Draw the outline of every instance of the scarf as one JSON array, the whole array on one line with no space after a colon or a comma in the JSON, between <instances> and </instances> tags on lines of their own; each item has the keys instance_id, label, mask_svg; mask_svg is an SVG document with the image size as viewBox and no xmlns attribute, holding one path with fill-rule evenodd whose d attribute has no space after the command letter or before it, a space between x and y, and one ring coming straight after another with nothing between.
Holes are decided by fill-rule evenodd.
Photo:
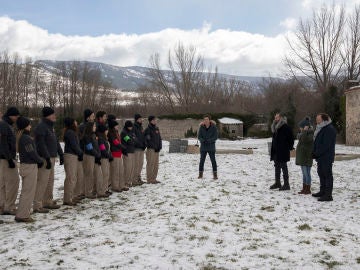
<instances>
[{"instance_id":1,"label":"scarf","mask_svg":"<svg viewBox=\"0 0 360 270\"><path fill-rule=\"evenodd\" d=\"M272 132L272 133L276 133L278 129L282 127L283 125L287 124L287 120L284 116L283 118L278 121L279 122L273 121L271 128Z\"/></svg>"},{"instance_id":2,"label":"scarf","mask_svg":"<svg viewBox=\"0 0 360 270\"><path fill-rule=\"evenodd\" d=\"M330 118L328 121L324 121L317 125L315 130L314 133L314 140L315 140L317 136L322 129L323 128L331 124L332 122L332 121Z\"/></svg>"}]
</instances>

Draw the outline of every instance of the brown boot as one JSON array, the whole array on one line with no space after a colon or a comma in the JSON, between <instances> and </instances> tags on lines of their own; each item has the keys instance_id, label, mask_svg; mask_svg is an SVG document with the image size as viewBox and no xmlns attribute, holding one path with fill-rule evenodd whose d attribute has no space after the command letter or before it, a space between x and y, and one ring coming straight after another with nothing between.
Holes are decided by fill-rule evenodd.
<instances>
[{"instance_id":1,"label":"brown boot","mask_svg":"<svg viewBox=\"0 0 360 270\"><path fill-rule=\"evenodd\" d=\"M203 172L199 172L199 174L198 179L202 179L203 177Z\"/></svg>"},{"instance_id":2,"label":"brown boot","mask_svg":"<svg viewBox=\"0 0 360 270\"><path fill-rule=\"evenodd\" d=\"M311 190L309 189L311 189L311 185L305 185L305 190L303 194L307 194L305 195L311 194Z\"/></svg>"},{"instance_id":3,"label":"brown boot","mask_svg":"<svg viewBox=\"0 0 360 270\"><path fill-rule=\"evenodd\" d=\"M213 179L216 180L218 179L217 173L215 170L213 173Z\"/></svg>"},{"instance_id":4,"label":"brown boot","mask_svg":"<svg viewBox=\"0 0 360 270\"><path fill-rule=\"evenodd\" d=\"M300 194L306 194L304 193L305 191L306 186L303 182L303 186L301 191L297 193Z\"/></svg>"}]
</instances>

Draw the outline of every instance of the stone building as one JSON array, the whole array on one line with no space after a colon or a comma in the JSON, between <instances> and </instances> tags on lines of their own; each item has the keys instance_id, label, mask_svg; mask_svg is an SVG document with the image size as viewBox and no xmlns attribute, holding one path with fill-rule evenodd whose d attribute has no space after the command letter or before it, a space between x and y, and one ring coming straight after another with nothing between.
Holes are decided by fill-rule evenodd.
<instances>
[{"instance_id":1,"label":"stone building","mask_svg":"<svg viewBox=\"0 0 360 270\"><path fill-rule=\"evenodd\" d=\"M349 145L360 146L360 86L356 86L349 89L345 91L346 99L346 144Z\"/></svg>"},{"instance_id":2,"label":"stone building","mask_svg":"<svg viewBox=\"0 0 360 270\"><path fill-rule=\"evenodd\" d=\"M222 131L226 130L228 134L229 137L234 139L239 138L243 138L243 122L237 119L229 118L226 117L219 119L219 125L220 131Z\"/></svg>"}]
</instances>

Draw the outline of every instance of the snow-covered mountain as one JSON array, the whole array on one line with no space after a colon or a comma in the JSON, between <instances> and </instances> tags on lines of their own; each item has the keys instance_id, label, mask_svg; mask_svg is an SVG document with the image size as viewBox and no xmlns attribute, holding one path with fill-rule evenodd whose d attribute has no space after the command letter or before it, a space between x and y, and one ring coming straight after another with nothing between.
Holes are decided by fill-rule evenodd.
<instances>
[{"instance_id":1,"label":"snow-covered mountain","mask_svg":"<svg viewBox=\"0 0 360 270\"><path fill-rule=\"evenodd\" d=\"M139 86L148 85L150 82L150 75L149 77L150 68L137 66L121 67L97 62L79 61L80 65L88 64L91 69L97 69L101 70L103 79L107 80L112 82L112 85L116 88L124 90L136 90ZM69 65L74 61L63 61L43 60L35 61L37 65L46 71L50 72L54 72L64 63ZM257 85L263 81L265 77L237 76L224 74L219 74L219 77L230 79L234 79L246 82L252 85Z\"/></svg>"}]
</instances>

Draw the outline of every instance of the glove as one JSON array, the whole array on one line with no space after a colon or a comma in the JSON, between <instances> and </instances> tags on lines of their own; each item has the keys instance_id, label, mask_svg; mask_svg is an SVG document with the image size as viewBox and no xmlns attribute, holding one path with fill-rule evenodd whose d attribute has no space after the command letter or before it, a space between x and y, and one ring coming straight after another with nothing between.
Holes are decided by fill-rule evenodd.
<instances>
[{"instance_id":1,"label":"glove","mask_svg":"<svg viewBox=\"0 0 360 270\"><path fill-rule=\"evenodd\" d=\"M64 157L62 154L59 158L59 165L64 165Z\"/></svg>"},{"instance_id":2,"label":"glove","mask_svg":"<svg viewBox=\"0 0 360 270\"><path fill-rule=\"evenodd\" d=\"M47 160L46 158L46 169L50 170L52 167L51 161L49 157Z\"/></svg>"},{"instance_id":3,"label":"glove","mask_svg":"<svg viewBox=\"0 0 360 270\"><path fill-rule=\"evenodd\" d=\"M128 154L127 150L123 149L122 152L123 155L127 156Z\"/></svg>"},{"instance_id":4,"label":"glove","mask_svg":"<svg viewBox=\"0 0 360 270\"><path fill-rule=\"evenodd\" d=\"M37 162L37 167L40 168L42 168L44 164L43 162L39 162L38 164Z\"/></svg>"},{"instance_id":5,"label":"glove","mask_svg":"<svg viewBox=\"0 0 360 270\"><path fill-rule=\"evenodd\" d=\"M8 160L9 168L15 168L16 166L13 159L10 159Z\"/></svg>"},{"instance_id":6,"label":"glove","mask_svg":"<svg viewBox=\"0 0 360 270\"><path fill-rule=\"evenodd\" d=\"M95 158L95 162L96 164L101 165L101 158Z\"/></svg>"},{"instance_id":7,"label":"glove","mask_svg":"<svg viewBox=\"0 0 360 270\"><path fill-rule=\"evenodd\" d=\"M83 154L78 156L78 161L81 161L79 162L83 161Z\"/></svg>"},{"instance_id":8,"label":"glove","mask_svg":"<svg viewBox=\"0 0 360 270\"><path fill-rule=\"evenodd\" d=\"M111 162L115 159L112 157L111 157L109 158L109 162Z\"/></svg>"}]
</instances>

